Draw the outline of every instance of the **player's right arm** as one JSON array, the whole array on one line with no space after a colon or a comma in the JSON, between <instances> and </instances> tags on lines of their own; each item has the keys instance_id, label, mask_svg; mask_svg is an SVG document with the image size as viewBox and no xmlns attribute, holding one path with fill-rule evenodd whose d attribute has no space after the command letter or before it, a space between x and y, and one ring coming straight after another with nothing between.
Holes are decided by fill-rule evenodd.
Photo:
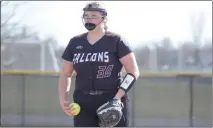
<instances>
[{"instance_id":1,"label":"player's right arm","mask_svg":"<svg viewBox=\"0 0 213 128\"><path fill-rule=\"evenodd\" d=\"M62 55L62 59L64 60L61 71L59 79L58 89L59 93L59 98L60 104L63 110L66 114L70 115L69 108L69 103L70 105L69 98L69 94L71 85L71 81L72 75L74 71L73 62L72 63L73 57L72 48L71 44L73 43L73 38L72 38L69 43L65 49L64 53Z\"/></svg>"},{"instance_id":2,"label":"player's right arm","mask_svg":"<svg viewBox=\"0 0 213 128\"><path fill-rule=\"evenodd\" d=\"M73 63L69 61L65 60L64 61L60 75L59 80L59 96L60 104L63 109L69 109L65 107L68 107L69 103L69 95L71 84L71 80L74 69L73 68Z\"/></svg>"}]
</instances>

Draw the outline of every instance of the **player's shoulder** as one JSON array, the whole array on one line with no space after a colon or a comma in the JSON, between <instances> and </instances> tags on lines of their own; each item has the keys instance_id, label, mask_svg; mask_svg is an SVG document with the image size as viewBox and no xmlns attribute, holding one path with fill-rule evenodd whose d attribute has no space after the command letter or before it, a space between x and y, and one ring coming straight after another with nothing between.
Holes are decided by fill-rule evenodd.
<instances>
[{"instance_id":1,"label":"player's shoulder","mask_svg":"<svg viewBox=\"0 0 213 128\"><path fill-rule=\"evenodd\" d=\"M118 33L110 31L107 31L105 35L108 37L115 38L121 38L122 36Z\"/></svg>"},{"instance_id":2,"label":"player's shoulder","mask_svg":"<svg viewBox=\"0 0 213 128\"><path fill-rule=\"evenodd\" d=\"M118 33L110 31L109 30L106 34L106 36L116 39L117 42L123 41L121 42L126 42L127 40L124 36Z\"/></svg>"},{"instance_id":3,"label":"player's shoulder","mask_svg":"<svg viewBox=\"0 0 213 128\"><path fill-rule=\"evenodd\" d=\"M78 34L72 37L71 40L73 40L85 38L87 33L80 33L82 34Z\"/></svg>"},{"instance_id":4,"label":"player's shoulder","mask_svg":"<svg viewBox=\"0 0 213 128\"><path fill-rule=\"evenodd\" d=\"M87 34L87 32L79 34L78 34L73 37L74 38L81 38L79 39L84 38L85 38Z\"/></svg>"},{"instance_id":5,"label":"player's shoulder","mask_svg":"<svg viewBox=\"0 0 213 128\"><path fill-rule=\"evenodd\" d=\"M82 34L78 34L70 38L70 42L69 43L75 44L81 42L80 40L86 38L86 34L88 33L80 33Z\"/></svg>"}]
</instances>

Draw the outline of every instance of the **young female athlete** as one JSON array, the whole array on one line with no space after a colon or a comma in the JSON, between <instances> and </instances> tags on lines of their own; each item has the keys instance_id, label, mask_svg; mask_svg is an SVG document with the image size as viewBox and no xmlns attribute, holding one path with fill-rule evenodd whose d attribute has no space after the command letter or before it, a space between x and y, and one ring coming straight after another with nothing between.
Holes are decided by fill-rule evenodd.
<instances>
[{"instance_id":1,"label":"young female athlete","mask_svg":"<svg viewBox=\"0 0 213 128\"><path fill-rule=\"evenodd\" d=\"M139 71L134 54L129 46L127 41L125 40L118 34L108 31L106 26L107 20L107 11L100 3L96 2L92 2L87 4L83 10L83 18L84 25L88 32L75 36L71 38L62 56L64 61L59 81L59 94L60 104L63 110L66 114L71 115L69 111L69 105L70 103L68 98L70 85L67 83L72 76L74 70L76 74L75 88L73 96L74 101L80 105L81 109L80 113L74 117L74 127L100 127L100 120L97 115L97 110L104 104L108 102L112 103L113 102L118 103L117 100L124 104L122 110L123 116L115 127L128 127L127 104L127 93L131 88L134 83L139 77ZM120 73L123 66L127 73L121 82L121 78ZM116 106L115 104L112 105Z\"/></svg>"}]
</instances>

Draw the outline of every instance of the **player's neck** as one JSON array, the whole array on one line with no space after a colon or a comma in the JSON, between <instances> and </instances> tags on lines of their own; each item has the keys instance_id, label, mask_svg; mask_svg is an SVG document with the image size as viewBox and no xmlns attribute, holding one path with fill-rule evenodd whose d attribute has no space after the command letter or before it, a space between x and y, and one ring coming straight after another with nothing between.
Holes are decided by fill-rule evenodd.
<instances>
[{"instance_id":1,"label":"player's neck","mask_svg":"<svg viewBox=\"0 0 213 128\"><path fill-rule=\"evenodd\" d=\"M102 30L96 31L98 30L94 31L90 31L87 36L87 39L90 44L94 44L95 43L103 37L105 33L106 32Z\"/></svg>"},{"instance_id":2,"label":"player's neck","mask_svg":"<svg viewBox=\"0 0 213 128\"><path fill-rule=\"evenodd\" d=\"M99 30L94 30L89 32L88 35L90 37L95 37L93 38L98 37L99 37L105 34L105 30L101 29L97 29Z\"/></svg>"}]
</instances>

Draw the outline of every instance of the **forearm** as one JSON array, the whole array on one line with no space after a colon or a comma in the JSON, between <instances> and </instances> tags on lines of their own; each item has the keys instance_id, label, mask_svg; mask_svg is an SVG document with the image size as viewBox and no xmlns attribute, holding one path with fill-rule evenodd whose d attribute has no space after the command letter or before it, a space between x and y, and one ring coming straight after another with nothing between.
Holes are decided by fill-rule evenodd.
<instances>
[{"instance_id":1,"label":"forearm","mask_svg":"<svg viewBox=\"0 0 213 128\"><path fill-rule=\"evenodd\" d=\"M115 96L114 98L117 99L121 99L125 94L125 93L122 89L118 89L118 91Z\"/></svg>"},{"instance_id":2,"label":"forearm","mask_svg":"<svg viewBox=\"0 0 213 128\"><path fill-rule=\"evenodd\" d=\"M69 102L69 94L71 83L71 78L68 77L70 76L63 74L61 74L59 80L59 90L58 88L59 92L59 96L60 102L66 103L64 102Z\"/></svg>"},{"instance_id":3,"label":"forearm","mask_svg":"<svg viewBox=\"0 0 213 128\"><path fill-rule=\"evenodd\" d=\"M114 98L119 99L120 99L127 93L122 89L118 89L118 92L116 94ZM137 80L139 76L139 72L134 72L130 74L134 75L135 79Z\"/></svg>"}]
</instances>

